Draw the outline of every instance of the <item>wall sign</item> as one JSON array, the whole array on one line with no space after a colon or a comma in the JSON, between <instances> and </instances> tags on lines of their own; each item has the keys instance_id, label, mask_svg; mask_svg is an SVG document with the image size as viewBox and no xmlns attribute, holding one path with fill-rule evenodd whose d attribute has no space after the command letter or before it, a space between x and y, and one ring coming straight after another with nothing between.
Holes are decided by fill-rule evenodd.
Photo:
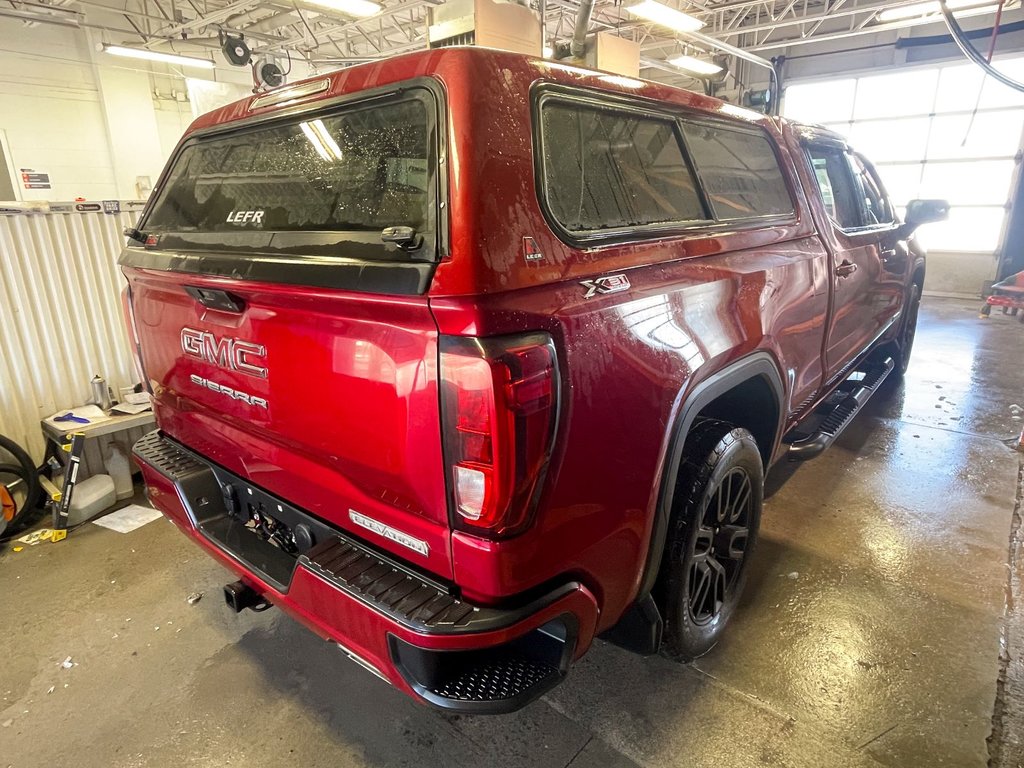
<instances>
[{"instance_id":1,"label":"wall sign","mask_svg":"<svg viewBox=\"0 0 1024 768\"><path fill-rule=\"evenodd\" d=\"M50 177L48 173L40 172L30 168L21 168L20 173L22 182L24 189L51 189Z\"/></svg>"}]
</instances>

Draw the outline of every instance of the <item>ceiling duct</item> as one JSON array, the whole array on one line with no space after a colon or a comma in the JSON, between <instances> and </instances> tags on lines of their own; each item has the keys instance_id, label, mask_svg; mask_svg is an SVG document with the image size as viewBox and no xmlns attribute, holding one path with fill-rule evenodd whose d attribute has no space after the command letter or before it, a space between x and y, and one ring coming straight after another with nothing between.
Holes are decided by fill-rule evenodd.
<instances>
[{"instance_id":1,"label":"ceiling duct","mask_svg":"<svg viewBox=\"0 0 1024 768\"><path fill-rule=\"evenodd\" d=\"M539 56L542 52L541 25L538 16L522 2L504 2L492 0L449 0L443 4L429 9L428 39L430 48L449 47L459 45L477 45Z\"/></svg>"},{"instance_id":2,"label":"ceiling duct","mask_svg":"<svg viewBox=\"0 0 1024 768\"><path fill-rule=\"evenodd\" d=\"M570 47L570 53L574 58L581 59L584 57L586 50L586 37L594 7L595 0L582 0L579 7L575 24L573 36Z\"/></svg>"}]
</instances>

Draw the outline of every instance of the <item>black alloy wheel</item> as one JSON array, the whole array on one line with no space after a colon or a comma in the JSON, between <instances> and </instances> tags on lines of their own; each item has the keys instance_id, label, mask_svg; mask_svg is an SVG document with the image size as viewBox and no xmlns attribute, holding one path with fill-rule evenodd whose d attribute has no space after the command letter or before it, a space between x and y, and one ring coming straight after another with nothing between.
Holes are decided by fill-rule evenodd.
<instances>
[{"instance_id":1,"label":"black alloy wheel","mask_svg":"<svg viewBox=\"0 0 1024 768\"><path fill-rule=\"evenodd\" d=\"M665 621L664 651L679 660L689 661L710 651L720 638L739 601L757 534L763 498L763 470L761 454L750 431L715 420L702 420L693 427L687 439L672 501L669 533L655 594Z\"/></svg>"},{"instance_id":2,"label":"black alloy wheel","mask_svg":"<svg viewBox=\"0 0 1024 768\"><path fill-rule=\"evenodd\" d=\"M720 613L741 572L747 553L747 545L750 533L749 524L753 499L752 483L749 475L743 467L737 466L730 470L705 509L690 557L690 571L688 580L689 594L688 608L692 619L696 624L705 624L715 619Z\"/></svg>"}]
</instances>

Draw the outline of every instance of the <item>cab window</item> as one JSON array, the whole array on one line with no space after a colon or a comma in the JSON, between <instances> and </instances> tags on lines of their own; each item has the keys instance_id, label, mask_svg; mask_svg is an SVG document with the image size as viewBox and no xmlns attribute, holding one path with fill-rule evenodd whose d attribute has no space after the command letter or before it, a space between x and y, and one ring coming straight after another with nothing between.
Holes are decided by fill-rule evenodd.
<instances>
[{"instance_id":1,"label":"cab window","mask_svg":"<svg viewBox=\"0 0 1024 768\"><path fill-rule=\"evenodd\" d=\"M859 184L855 181L847 152L840 147L811 146L808 150L809 159L826 212L841 229L855 229L862 226L861 205L859 198L861 193Z\"/></svg>"}]
</instances>

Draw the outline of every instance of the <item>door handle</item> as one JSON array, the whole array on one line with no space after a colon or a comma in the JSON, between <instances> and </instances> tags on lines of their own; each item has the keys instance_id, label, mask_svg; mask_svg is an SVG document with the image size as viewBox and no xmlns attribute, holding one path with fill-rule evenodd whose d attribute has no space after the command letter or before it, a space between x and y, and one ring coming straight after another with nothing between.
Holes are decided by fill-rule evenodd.
<instances>
[{"instance_id":1,"label":"door handle","mask_svg":"<svg viewBox=\"0 0 1024 768\"><path fill-rule=\"evenodd\" d=\"M858 268L856 264L846 259L844 259L836 268L836 275L841 278L851 276Z\"/></svg>"},{"instance_id":2,"label":"door handle","mask_svg":"<svg viewBox=\"0 0 1024 768\"><path fill-rule=\"evenodd\" d=\"M246 305L244 299L232 293L219 289L202 288L194 286L185 286L185 291L195 300L207 308L236 313L240 313L244 310Z\"/></svg>"}]
</instances>

